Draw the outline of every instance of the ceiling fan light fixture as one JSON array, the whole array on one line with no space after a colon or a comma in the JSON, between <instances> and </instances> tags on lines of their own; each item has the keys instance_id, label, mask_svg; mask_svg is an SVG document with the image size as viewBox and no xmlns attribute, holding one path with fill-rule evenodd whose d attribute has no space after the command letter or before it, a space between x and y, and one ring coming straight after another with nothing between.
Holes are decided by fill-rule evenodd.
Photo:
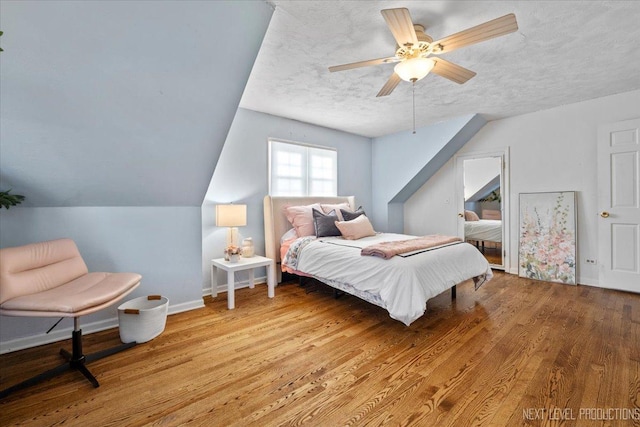
<instances>
[{"instance_id":1,"label":"ceiling fan light fixture","mask_svg":"<svg viewBox=\"0 0 640 427\"><path fill-rule=\"evenodd\" d=\"M409 82L414 82L422 79L435 67L435 63L432 59L420 57L407 59L397 64L394 68L395 73L403 80Z\"/></svg>"}]
</instances>

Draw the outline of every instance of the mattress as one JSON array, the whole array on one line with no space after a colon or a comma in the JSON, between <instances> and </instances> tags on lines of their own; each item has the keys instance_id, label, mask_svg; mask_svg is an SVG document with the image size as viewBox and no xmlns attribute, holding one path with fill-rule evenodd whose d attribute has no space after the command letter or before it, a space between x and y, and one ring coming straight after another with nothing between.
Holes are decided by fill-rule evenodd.
<instances>
[{"instance_id":1,"label":"mattress","mask_svg":"<svg viewBox=\"0 0 640 427\"><path fill-rule=\"evenodd\" d=\"M408 325L425 313L427 300L464 281L475 278L485 281L493 276L488 262L476 248L464 242L426 250L405 257L396 255L390 259L361 255L362 248L372 244L397 240L405 240L414 237L400 234L380 233L372 236L353 241L335 237L324 238L306 237L298 239L290 245L289 250L283 260L283 264L290 269L315 278L329 285L360 297L386 309L391 317Z\"/></svg>"},{"instance_id":2,"label":"mattress","mask_svg":"<svg viewBox=\"0 0 640 427\"><path fill-rule=\"evenodd\" d=\"M465 239L469 240L473 240L495 242L502 242L502 220L483 220L485 219L477 221L465 221L464 228L465 226Z\"/></svg>"}]
</instances>

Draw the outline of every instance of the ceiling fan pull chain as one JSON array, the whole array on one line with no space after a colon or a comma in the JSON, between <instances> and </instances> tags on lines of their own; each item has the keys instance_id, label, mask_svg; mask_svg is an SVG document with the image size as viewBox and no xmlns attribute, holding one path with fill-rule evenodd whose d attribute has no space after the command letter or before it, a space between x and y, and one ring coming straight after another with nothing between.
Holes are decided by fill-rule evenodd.
<instances>
[{"instance_id":1,"label":"ceiling fan pull chain","mask_svg":"<svg viewBox=\"0 0 640 427\"><path fill-rule=\"evenodd\" d=\"M415 79L412 83L412 89L413 107L413 134L417 133L416 132L415 127Z\"/></svg>"}]
</instances>

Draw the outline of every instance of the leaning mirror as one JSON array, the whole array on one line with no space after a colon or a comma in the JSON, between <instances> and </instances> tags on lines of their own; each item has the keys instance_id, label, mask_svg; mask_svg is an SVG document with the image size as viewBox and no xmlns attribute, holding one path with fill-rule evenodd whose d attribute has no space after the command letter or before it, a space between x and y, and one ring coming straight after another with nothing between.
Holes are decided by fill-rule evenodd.
<instances>
[{"instance_id":1,"label":"leaning mirror","mask_svg":"<svg viewBox=\"0 0 640 427\"><path fill-rule=\"evenodd\" d=\"M466 241L475 245L483 254L493 267L504 268L502 244L503 240L502 209L501 182L502 157L488 157L482 158L464 159L464 235Z\"/></svg>"}]
</instances>

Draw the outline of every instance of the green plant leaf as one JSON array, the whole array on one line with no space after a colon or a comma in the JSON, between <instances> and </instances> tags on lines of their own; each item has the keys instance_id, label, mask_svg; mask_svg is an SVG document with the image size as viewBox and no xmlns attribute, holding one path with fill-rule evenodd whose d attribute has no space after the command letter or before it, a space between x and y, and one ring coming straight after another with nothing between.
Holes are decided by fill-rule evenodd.
<instances>
[{"instance_id":1,"label":"green plant leaf","mask_svg":"<svg viewBox=\"0 0 640 427\"><path fill-rule=\"evenodd\" d=\"M10 194L11 190L11 189L5 191L0 191L0 206L8 210L11 206L15 206L21 203L25 200L25 196L16 194Z\"/></svg>"}]
</instances>

